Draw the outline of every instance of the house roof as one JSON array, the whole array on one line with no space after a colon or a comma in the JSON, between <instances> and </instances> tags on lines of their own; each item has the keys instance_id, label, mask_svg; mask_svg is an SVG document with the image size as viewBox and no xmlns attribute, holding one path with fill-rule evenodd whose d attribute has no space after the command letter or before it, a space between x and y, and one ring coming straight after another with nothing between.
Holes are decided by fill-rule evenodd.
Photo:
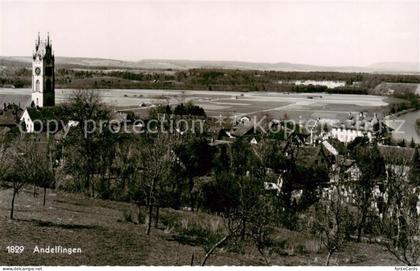
<instances>
[{"instance_id":1,"label":"house roof","mask_svg":"<svg viewBox=\"0 0 420 271\"><path fill-rule=\"evenodd\" d=\"M53 108L49 108L45 107L47 108L27 108L28 113L31 119L34 120L51 120L56 118L57 117L56 110Z\"/></svg>"},{"instance_id":2,"label":"house roof","mask_svg":"<svg viewBox=\"0 0 420 271\"><path fill-rule=\"evenodd\" d=\"M252 124L242 124L244 125L239 125L233 128L231 134L236 137L241 137L252 131L254 129L254 125Z\"/></svg>"},{"instance_id":3,"label":"house roof","mask_svg":"<svg viewBox=\"0 0 420 271\"><path fill-rule=\"evenodd\" d=\"M327 162L325 158L321 153L321 148L318 146L304 146L300 147L297 153L296 161L298 164L311 166L317 164L317 159L319 163L319 158L322 157Z\"/></svg>"},{"instance_id":4,"label":"house roof","mask_svg":"<svg viewBox=\"0 0 420 271\"><path fill-rule=\"evenodd\" d=\"M331 154L335 156L337 156L339 154L337 150L327 141L323 141L322 144L328 151Z\"/></svg>"},{"instance_id":5,"label":"house roof","mask_svg":"<svg viewBox=\"0 0 420 271\"><path fill-rule=\"evenodd\" d=\"M214 141L209 143L210 146L216 146L226 144L231 144L234 142L227 140L216 140Z\"/></svg>"},{"instance_id":6,"label":"house roof","mask_svg":"<svg viewBox=\"0 0 420 271\"><path fill-rule=\"evenodd\" d=\"M28 107L26 109L30 117L33 121L36 120L44 121L51 120L55 120L59 121L63 120L68 121L68 117L62 107L50 107L36 108Z\"/></svg>"},{"instance_id":7,"label":"house roof","mask_svg":"<svg viewBox=\"0 0 420 271\"><path fill-rule=\"evenodd\" d=\"M351 113L349 113L348 118L341 123L334 124L332 128L340 128L348 130L356 130L365 131L376 132L378 128L377 125L378 125L380 121L377 117L376 114L371 118L365 117L367 116L363 113L359 113L361 114L355 116Z\"/></svg>"}]
</instances>

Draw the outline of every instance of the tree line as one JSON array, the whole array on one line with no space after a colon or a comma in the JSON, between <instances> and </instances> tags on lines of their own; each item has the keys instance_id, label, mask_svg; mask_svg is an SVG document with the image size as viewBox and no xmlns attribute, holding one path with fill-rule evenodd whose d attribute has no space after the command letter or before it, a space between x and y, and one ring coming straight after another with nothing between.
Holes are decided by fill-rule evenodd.
<instances>
[{"instance_id":1,"label":"tree line","mask_svg":"<svg viewBox=\"0 0 420 271\"><path fill-rule=\"evenodd\" d=\"M58 67L56 74L56 86L62 88L137 88L152 89L217 90L240 91L268 91L291 92L314 92L366 94L376 86L383 82L410 83L420 83L420 75L359 73L353 72L346 73L340 72L309 72L242 70L220 69L191 69L186 71L164 70L143 71L139 70L119 70L93 69L78 70L65 67ZM26 68L9 68L0 77L0 85L13 85L17 87L30 87L31 81L31 70ZM296 86L291 82L295 80L344 81L346 86L331 89L315 86Z\"/></svg>"}]
</instances>

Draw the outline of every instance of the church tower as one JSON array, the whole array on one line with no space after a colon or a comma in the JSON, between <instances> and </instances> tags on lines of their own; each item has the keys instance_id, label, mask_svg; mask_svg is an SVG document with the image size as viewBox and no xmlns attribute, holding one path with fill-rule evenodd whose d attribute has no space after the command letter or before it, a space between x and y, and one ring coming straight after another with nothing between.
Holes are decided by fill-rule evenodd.
<instances>
[{"instance_id":1,"label":"church tower","mask_svg":"<svg viewBox=\"0 0 420 271\"><path fill-rule=\"evenodd\" d=\"M33 54L32 71L32 106L40 107L55 106L55 86L54 63L54 56L52 50L52 45L48 35L46 41L41 41L38 32L38 38L35 43L35 50Z\"/></svg>"}]
</instances>

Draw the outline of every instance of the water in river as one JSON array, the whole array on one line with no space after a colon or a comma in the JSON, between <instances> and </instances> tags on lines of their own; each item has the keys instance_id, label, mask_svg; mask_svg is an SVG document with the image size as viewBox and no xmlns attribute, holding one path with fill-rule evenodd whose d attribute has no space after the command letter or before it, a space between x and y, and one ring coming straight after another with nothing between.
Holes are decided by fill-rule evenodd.
<instances>
[{"instance_id":1,"label":"water in river","mask_svg":"<svg viewBox=\"0 0 420 271\"><path fill-rule=\"evenodd\" d=\"M293 80L291 81L279 81L279 83L289 83L297 85L307 85L322 86L326 86L327 88L331 88L342 87L346 85L345 81L341 81L323 80Z\"/></svg>"},{"instance_id":2,"label":"water in river","mask_svg":"<svg viewBox=\"0 0 420 271\"><path fill-rule=\"evenodd\" d=\"M420 119L420 111L413 111L415 112L410 112L406 114L401 115L395 119L393 120L388 121L387 124L389 123L389 126L397 130L392 133L394 139L400 140L404 139L407 143L411 141L412 138L417 144L420 144L420 134L416 129L416 119ZM400 127L399 129L397 128Z\"/></svg>"}]
</instances>

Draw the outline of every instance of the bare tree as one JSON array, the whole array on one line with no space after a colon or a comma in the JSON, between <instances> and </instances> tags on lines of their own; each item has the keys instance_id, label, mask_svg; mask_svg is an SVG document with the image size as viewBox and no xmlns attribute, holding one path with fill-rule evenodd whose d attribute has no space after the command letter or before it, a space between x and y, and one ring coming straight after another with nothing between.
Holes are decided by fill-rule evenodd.
<instances>
[{"instance_id":1,"label":"bare tree","mask_svg":"<svg viewBox=\"0 0 420 271\"><path fill-rule=\"evenodd\" d=\"M6 153L7 157L7 164L6 164L8 168L4 177L4 181L8 183L12 188L12 195L10 215L10 219L14 219L14 208L16 197L23 188L25 184L33 184L36 178L37 170L38 156L36 151L38 146L36 145L35 141L30 140L26 140L22 137L13 142L11 146Z\"/></svg>"},{"instance_id":2,"label":"bare tree","mask_svg":"<svg viewBox=\"0 0 420 271\"><path fill-rule=\"evenodd\" d=\"M351 219L350 212L345 202L345 199L343 195L344 188L343 182L339 181L334 183L330 189L327 196L320 200L320 202L315 205L315 211L313 229L315 233L320 239L323 246L327 249L328 253L325 263L327 267L330 263L331 257L339 250L343 248L348 241L347 238L347 229Z\"/></svg>"},{"instance_id":3,"label":"bare tree","mask_svg":"<svg viewBox=\"0 0 420 271\"><path fill-rule=\"evenodd\" d=\"M149 235L151 230L153 213L153 207L156 207L155 225L157 226L158 222L160 205L159 204L159 196L160 192L159 189L161 182L164 182L171 163L175 161L174 154L171 149L171 145L172 138L170 134L159 133L155 135L147 135L145 144L140 153L143 170L143 182L145 191L145 195L147 199L148 215L147 235Z\"/></svg>"},{"instance_id":4,"label":"bare tree","mask_svg":"<svg viewBox=\"0 0 420 271\"><path fill-rule=\"evenodd\" d=\"M357 221L358 221L357 232L357 241L360 243L363 232L367 230L367 222L371 209L371 205L373 201L373 189L377 183L383 180L385 173L385 166L383 157L380 154L377 146L370 147L368 140L369 139L363 138L359 144L354 147L349 146L356 162L356 164L360 171L359 177L356 183L354 183L354 188L356 204L358 212Z\"/></svg>"},{"instance_id":5,"label":"bare tree","mask_svg":"<svg viewBox=\"0 0 420 271\"><path fill-rule=\"evenodd\" d=\"M209 249L202 261L203 266L206 262L208 257L214 252L216 248L229 241L233 241L237 245L244 243L250 243L254 245L264 260L266 265L270 264L269 260L265 252L267 246L270 242L270 237L274 216L273 203L270 196L264 189L264 183L267 179L264 168L259 157L250 147L248 143L243 141L239 142L235 142L231 153L233 162L229 166L232 174L226 176L228 180L233 179L235 185L231 187L231 193L236 196L235 203L223 212L226 228L226 234Z\"/></svg>"},{"instance_id":6,"label":"bare tree","mask_svg":"<svg viewBox=\"0 0 420 271\"><path fill-rule=\"evenodd\" d=\"M270 237L273 221L274 213L272 209L272 204L262 193L254 203L254 207L250 208L245 212L240 208L226 212L222 215L225 227L225 234L207 250L205 255L201 261L201 265L204 266L209 258L215 251L219 247L229 242L235 245L239 245L242 242L249 242L254 245L264 260L266 265L270 265L269 259L266 255L265 250L270 241ZM243 217L245 214L247 217L247 221L246 228L244 228Z\"/></svg>"},{"instance_id":7,"label":"bare tree","mask_svg":"<svg viewBox=\"0 0 420 271\"><path fill-rule=\"evenodd\" d=\"M222 216L226 230L224 231L226 231L225 235L212 246L211 246L209 250L207 250L201 262L201 266L205 266L206 263L209 257L214 253L216 249L227 242L232 239L237 239L241 232L241 221L237 219L234 218L236 217L231 215L233 214L229 214L225 216Z\"/></svg>"},{"instance_id":8,"label":"bare tree","mask_svg":"<svg viewBox=\"0 0 420 271\"><path fill-rule=\"evenodd\" d=\"M34 171L33 176L33 183L43 189L43 206L47 205L46 204L46 199L47 189L53 185L55 179L53 166L52 151L52 142L44 142L45 147L41 149L34 150L35 158L37 162L33 165L32 170Z\"/></svg>"},{"instance_id":9,"label":"bare tree","mask_svg":"<svg viewBox=\"0 0 420 271\"><path fill-rule=\"evenodd\" d=\"M266 255L266 249L271 241L270 236L272 232L272 227L274 220L274 216L273 203L269 200L263 195L260 195L259 198L255 204L255 208L253 210L250 214L249 221L249 235L255 246L260 254L263 258L266 265L270 265L269 259Z\"/></svg>"},{"instance_id":10,"label":"bare tree","mask_svg":"<svg viewBox=\"0 0 420 271\"><path fill-rule=\"evenodd\" d=\"M136 146L140 143L133 137L129 137L128 139L123 141L119 142L116 148L116 156L114 161L116 178L118 181L122 191L125 194L129 193L129 186L133 184L136 178L139 171L139 166L142 164L138 162L139 158L139 150Z\"/></svg>"},{"instance_id":11,"label":"bare tree","mask_svg":"<svg viewBox=\"0 0 420 271\"><path fill-rule=\"evenodd\" d=\"M0 182L3 181L4 178L6 174L8 167L8 162L7 164L8 158L8 152L9 144L7 144L2 138L0 141Z\"/></svg>"},{"instance_id":12,"label":"bare tree","mask_svg":"<svg viewBox=\"0 0 420 271\"><path fill-rule=\"evenodd\" d=\"M63 106L63 110L67 111L68 118L78 123L77 128L71 131L68 135L65 140L66 151L65 152L67 160L66 167L70 173L74 173L83 181L79 188L82 190L87 190L90 196L95 196L95 184L94 179L95 173L99 170L100 160L103 156L101 150L104 148L112 149L110 145L104 145L104 137L108 135L107 130L109 129L110 111L102 102L101 98L97 91L89 90L77 90L71 95L69 105Z\"/></svg>"},{"instance_id":13,"label":"bare tree","mask_svg":"<svg viewBox=\"0 0 420 271\"><path fill-rule=\"evenodd\" d=\"M384 185L385 189L383 203L381 210L381 220L379 224L379 232L378 243L382 245L400 262L407 265L412 266L417 264L420 256L420 221L417 209L418 196L420 192L418 187L409 182L407 177L409 172L408 167L409 163L404 163L395 163L387 167L387 177Z\"/></svg>"}]
</instances>

